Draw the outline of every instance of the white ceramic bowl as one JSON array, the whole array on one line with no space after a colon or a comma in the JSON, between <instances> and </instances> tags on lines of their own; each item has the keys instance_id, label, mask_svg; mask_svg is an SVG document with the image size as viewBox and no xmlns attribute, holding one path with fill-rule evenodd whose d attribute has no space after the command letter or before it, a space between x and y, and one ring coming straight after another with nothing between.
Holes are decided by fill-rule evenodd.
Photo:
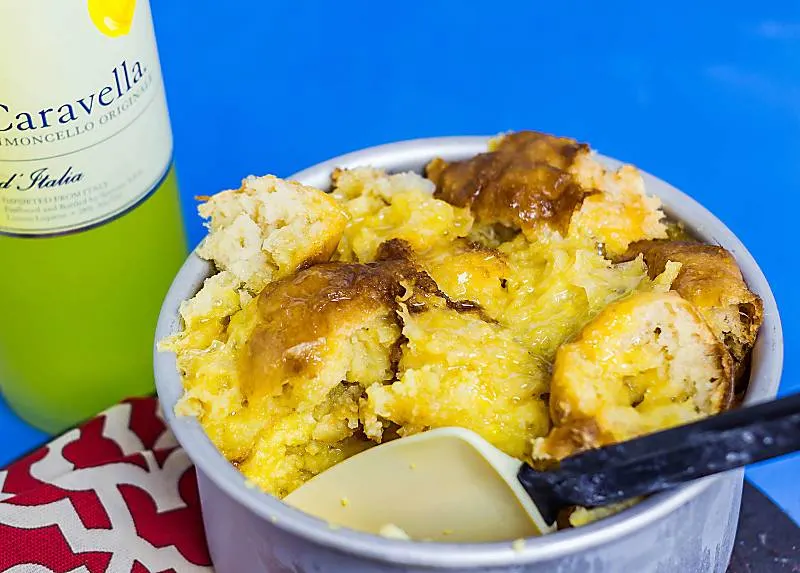
<instances>
[{"instance_id":1,"label":"white ceramic bowl","mask_svg":"<svg viewBox=\"0 0 800 573\"><path fill-rule=\"evenodd\" d=\"M467 544L437 544L391 540L345 529L331 529L326 523L298 511L268 495L246 487L244 477L216 450L194 418L176 417L172 410L183 390L173 354L155 352L155 373L159 396L169 426L196 466L205 526L210 550L218 573L280 572L369 573L383 572L468 571L487 573L724 573L732 551L740 503L743 472L739 470L704 479L652 497L619 514L587 526L527 540L523 548L507 543ZM719 244L733 253L751 289L760 295L764 303L764 322L754 349L746 404L772 399L777 392L782 368L783 342L777 307L768 283L752 256L727 227L690 197L651 175L643 174L648 193L660 196L667 212L708 243ZM408 141L375 147L338 157L300 172L289 178L328 190L330 172L336 167L375 166L393 171L420 170L435 155L452 161L469 157L486 149L486 137L447 137ZM158 323L157 341L181 329L178 309L180 302L194 295L213 268L193 253L179 272L165 300ZM606 166L617 167L621 163L601 156Z\"/></svg>"}]
</instances>

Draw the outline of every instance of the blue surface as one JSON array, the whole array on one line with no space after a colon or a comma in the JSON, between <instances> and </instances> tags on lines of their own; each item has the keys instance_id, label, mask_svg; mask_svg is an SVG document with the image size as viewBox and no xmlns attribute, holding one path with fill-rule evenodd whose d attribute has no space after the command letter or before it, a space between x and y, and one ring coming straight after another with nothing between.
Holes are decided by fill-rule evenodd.
<instances>
[{"instance_id":1,"label":"blue surface","mask_svg":"<svg viewBox=\"0 0 800 573\"><path fill-rule=\"evenodd\" d=\"M413 1L401 2L267 2L252 0L226 4L204 0L188 3L152 0L176 140L176 154L190 237L195 244L203 233L191 197L235 186L248 173L286 175L324 159L365 146L421 136L492 133L510 129L530 128L575 136L604 153L631 162L690 193L718 215L747 245L770 280L781 310L787 345L782 393L800 390L800 297L796 297L798 264L777 245L795 245L799 217L794 199L800 189L800 4L793 2L582 2L576 3ZM750 468L749 476L800 522L800 456ZM0 408L0 464L43 439Z\"/></svg>"}]
</instances>

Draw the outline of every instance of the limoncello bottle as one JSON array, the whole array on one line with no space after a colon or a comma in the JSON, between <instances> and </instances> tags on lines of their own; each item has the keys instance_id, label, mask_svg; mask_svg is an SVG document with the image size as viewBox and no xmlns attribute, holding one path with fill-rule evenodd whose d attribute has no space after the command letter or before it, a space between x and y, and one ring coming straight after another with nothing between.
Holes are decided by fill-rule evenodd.
<instances>
[{"instance_id":1,"label":"limoncello bottle","mask_svg":"<svg viewBox=\"0 0 800 573\"><path fill-rule=\"evenodd\" d=\"M28 422L51 433L67 428L126 397L150 393L153 387L152 358L153 334L160 304L186 252L175 174L172 165L172 137L148 0L0 0L0 267L0 388L9 405Z\"/></svg>"}]
</instances>

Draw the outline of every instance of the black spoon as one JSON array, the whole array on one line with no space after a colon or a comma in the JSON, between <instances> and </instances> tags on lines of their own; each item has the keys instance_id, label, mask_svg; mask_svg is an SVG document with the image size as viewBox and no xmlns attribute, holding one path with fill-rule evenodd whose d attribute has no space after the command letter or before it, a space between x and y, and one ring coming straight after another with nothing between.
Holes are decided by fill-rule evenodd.
<instances>
[{"instance_id":1,"label":"black spoon","mask_svg":"<svg viewBox=\"0 0 800 573\"><path fill-rule=\"evenodd\" d=\"M769 402L733 410L692 423L568 457L561 461L557 469L537 471L525 463L520 469L517 477L549 524L554 523L560 510L569 506L598 507L666 490L692 480L733 469L800 450L800 393Z\"/></svg>"}]
</instances>

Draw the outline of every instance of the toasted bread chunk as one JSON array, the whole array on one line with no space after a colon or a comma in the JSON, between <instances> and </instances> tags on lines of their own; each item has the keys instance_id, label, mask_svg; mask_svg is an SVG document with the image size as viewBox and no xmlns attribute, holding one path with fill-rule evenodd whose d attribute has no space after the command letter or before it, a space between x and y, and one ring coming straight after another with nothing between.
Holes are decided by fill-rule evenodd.
<instances>
[{"instance_id":1,"label":"toasted bread chunk","mask_svg":"<svg viewBox=\"0 0 800 573\"><path fill-rule=\"evenodd\" d=\"M646 195L640 174L634 167L626 166L615 172L610 172L594 159L588 146L573 140L530 131L522 131L501 136L490 143L490 151L464 161L448 162L438 158L427 164L426 175L437 185L436 196L460 207L469 207L479 224L472 233L473 238L487 237L489 245L496 246L495 240L509 235L501 229L521 230L531 240L546 227L557 231L563 236L579 236L591 239L610 254L622 253L631 241L667 237L659 199Z\"/></svg>"},{"instance_id":2,"label":"toasted bread chunk","mask_svg":"<svg viewBox=\"0 0 800 573\"><path fill-rule=\"evenodd\" d=\"M754 344L759 329L763 321L763 304L760 298L748 288L734 257L722 247L691 242L655 241L634 242L622 259L631 259L642 254L647 265L649 274L653 276L661 272L669 260L681 263L681 269L671 287L693 304L708 322L712 330L728 349L736 363L737 375L741 373L748 353Z\"/></svg>"},{"instance_id":3,"label":"toasted bread chunk","mask_svg":"<svg viewBox=\"0 0 800 573\"><path fill-rule=\"evenodd\" d=\"M482 224L498 224L533 234L538 223L545 222L566 234L572 214L591 190L582 188L566 171L577 156L589 152L589 147L567 138L559 138L531 131L512 133L500 139L493 150L463 161L449 162L436 158L426 166L426 175L437 185L436 196L456 206L469 208Z\"/></svg>"},{"instance_id":4,"label":"toasted bread chunk","mask_svg":"<svg viewBox=\"0 0 800 573\"><path fill-rule=\"evenodd\" d=\"M393 379L401 330L397 299L413 287L422 293L437 291L434 282L401 254L386 248L382 254L387 260L369 264L321 263L272 283L231 318L222 337L207 349L178 353L186 391L178 409L198 417L212 440L228 458L237 463L244 474L268 491L282 497L320 471L369 445L355 434L359 424L359 402L365 387ZM412 298L406 303L420 308Z\"/></svg>"},{"instance_id":5,"label":"toasted bread chunk","mask_svg":"<svg viewBox=\"0 0 800 573\"><path fill-rule=\"evenodd\" d=\"M347 220L346 214L334 199L320 190L271 176L246 178L239 189L226 191L216 194L198 208L202 217L210 219L209 225L210 233L197 249L200 256L215 263L220 270L227 270L254 296L269 283L289 275L299 268L328 260L336 248L344 230Z\"/></svg>"},{"instance_id":6,"label":"toasted bread chunk","mask_svg":"<svg viewBox=\"0 0 800 573\"><path fill-rule=\"evenodd\" d=\"M197 249L198 255L214 263L220 272L208 278L198 293L191 299L181 304L180 313L184 323L184 331L160 343L162 349L202 349L221 337L226 320L235 313L272 281L289 275L300 267L328 260L336 247L346 224L346 215L334 199L317 189L278 179L271 175L259 178L251 177L244 180L240 189L221 192L211 197L198 208L202 217L210 218L209 234Z\"/></svg>"},{"instance_id":7,"label":"toasted bread chunk","mask_svg":"<svg viewBox=\"0 0 800 573\"><path fill-rule=\"evenodd\" d=\"M608 306L582 329L576 340L561 346L556 355L551 386L550 413L555 427L547 438L535 441L534 457L559 459L580 451L621 441L717 413L728 407L732 396L732 367L730 355L692 305L675 292L662 293L638 293Z\"/></svg>"},{"instance_id":8,"label":"toasted bread chunk","mask_svg":"<svg viewBox=\"0 0 800 573\"><path fill-rule=\"evenodd\" d=\"M667 237L668 230L659 197L647 195L641 174L633 166L625 165L614 171L605 170L591 155L578 157L570 171L582 186L589 187L600 191L586 197L581 206L572 217L569 232L570 236L589 238L597 244L607 256L614 256L624 252L631 242L646 239L659 239Z\"/></svg>"},{"instance_id":9,"label":"toasted bread chunk","mask_svg":"<svg viewBox=\"0 0 800 573\"><path fill-rule=\"evenodd\" d=\"M287 387L291 388L296 403L317 402L342 380L370 384L392 378L389 349L400 334L396 313L396 300L418 276L427 282L429 278L408 262L395 260L366 264L328 263L316 265L272 285L263 291L256 304L247 309L253 321L243 340L246 346L242 364L246 395L278 395ZM376 334L374 348L364 347L365 341L353 338L363 329ZM377 336L388 328L388 336Z\"/></svg>"}]
</instances>

